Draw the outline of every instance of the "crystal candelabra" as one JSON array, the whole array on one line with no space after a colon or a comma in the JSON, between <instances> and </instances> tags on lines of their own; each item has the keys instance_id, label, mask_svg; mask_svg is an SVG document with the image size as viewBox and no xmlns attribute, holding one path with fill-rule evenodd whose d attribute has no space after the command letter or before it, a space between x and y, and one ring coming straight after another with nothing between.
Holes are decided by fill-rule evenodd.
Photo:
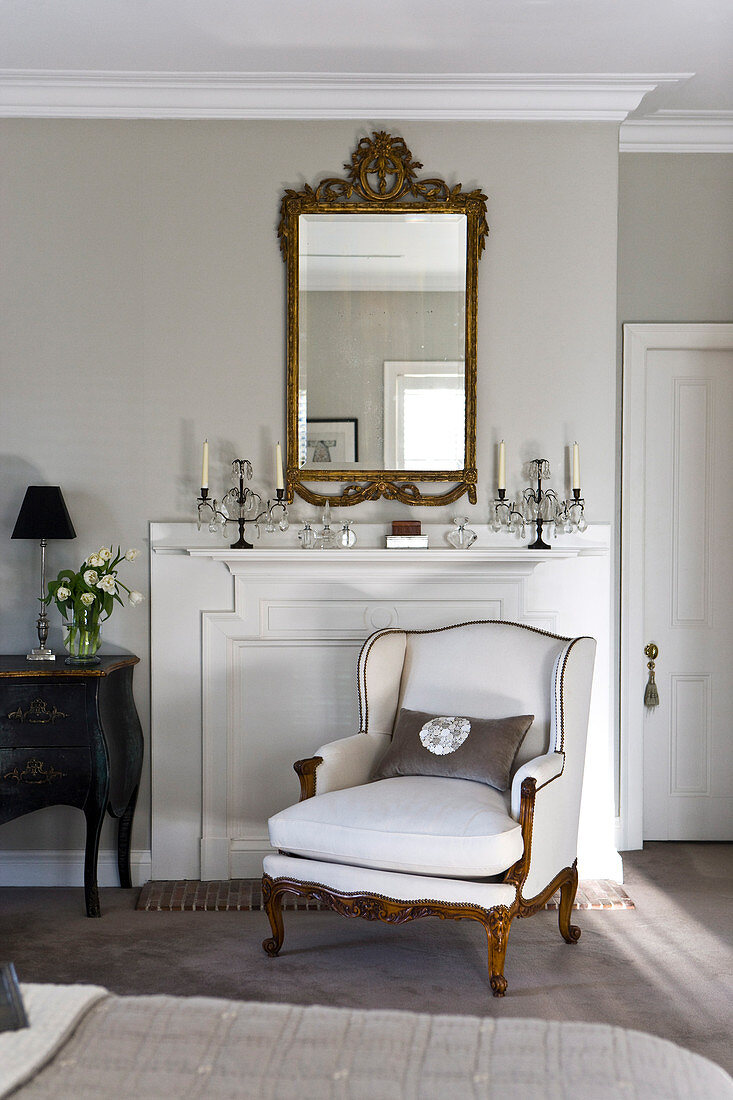
<instances>
[{"instance_id":1,"label":"crystal candelabra","mask_svg":"<svg viewBox=\"0 0 733 1100\"><path fill-rule=\"evenodd\" d=\"M550 537L556 537L559 526L566 534L576 530L582 533L588 528L584 515L584 501L579 488L573 488L573 499L561 501L553 489L543 488L542 482L550 479L550 468L547 459L536 459L528 463L527 472L530 480L537 483L525 489L518 507L516 502L506 500L506 490L498 489L498 497L493 503L492 529L496 532L504 530L511 534L515 533L519 524L521 537L525 537L527 523L534 523L536 528L536 540L528 545L528 549L548 550L552 548L543 538L543 527L550 527Z\"/></svg>"},{"instance_id":2,"label":"crystal candelabra","mask_svg":"<svg viewBox=\"0 0 733 1100\"><path fill-rule=\"evenodd\" d=\"M522 525L522 537L525 533L523 514L516 509L514 501L506 501L506 490L502 488L497 490L498 495L493 503L494 513L492 521L492 527L495 532L500 532L504 527L510 535L515 533L517 529L515 518L519 520Z\"/></svg>"},{"instance_id":3,"label":"crystal candelabra","mask_svg":"<svg viewBox=\"0 0 733 1100\"><path fill-rule=\"evenodd\" d=\"M227 523L236 522L238 526L239 538L229 546L234 549L252 549L252 544L245 539L245 527L248 523L254 525L259 539L261 523L267 532L286 531L289 525L288 510L284 500L285 489L276 489L276 499L269 499L264 503L261 495L244 483L252 479L253 471L251 461L244 459L235 459L232 463L233 486L225 493L220 502L209 497L208 487L202 487L197 502L197 524L199 531L203 523L207 524L210 532L215 533L220 529L222 537L227 538ZM274 514L279 508L281 514L278 520Z\"/></svg>"}]
</instances>

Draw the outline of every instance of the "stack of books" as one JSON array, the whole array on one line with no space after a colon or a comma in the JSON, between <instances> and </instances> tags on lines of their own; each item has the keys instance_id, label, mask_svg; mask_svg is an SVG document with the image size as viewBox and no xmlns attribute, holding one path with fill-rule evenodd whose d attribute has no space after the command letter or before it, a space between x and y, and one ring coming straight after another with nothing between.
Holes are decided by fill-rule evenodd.
<instances>
[{"instance_id":1,"label":"stack of books","mask_svg":"<svg viewBox=\"0 0 733 1100\"><path fill-rule=\"evenodd\" d=\"M392 521L392 534L386 536L386 548L391 549L428 549L428 536L422 534L420 521L406 521Z\"/></svg>"}]
</instances>

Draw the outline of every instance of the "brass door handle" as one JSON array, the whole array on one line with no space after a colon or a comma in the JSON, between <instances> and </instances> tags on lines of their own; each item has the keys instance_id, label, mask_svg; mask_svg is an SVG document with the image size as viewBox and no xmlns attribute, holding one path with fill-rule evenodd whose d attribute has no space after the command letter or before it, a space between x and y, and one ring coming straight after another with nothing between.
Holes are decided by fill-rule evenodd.
<instances>
[{"instance_id":1,"label":"brass door handle","mask_svg":"<svg viewBox=\"0 0 733 1100\"><path fill-rule=\"evenodd\" d=\"M644 705L651 708L658 706L660 701L657 686L655 680L655 662L659 652L658 646L655 643L651 642L644 647L644 652L648 659L647 665L648 671L648 681L646 685L644 696Z\"/></svg>"}]
</instances>

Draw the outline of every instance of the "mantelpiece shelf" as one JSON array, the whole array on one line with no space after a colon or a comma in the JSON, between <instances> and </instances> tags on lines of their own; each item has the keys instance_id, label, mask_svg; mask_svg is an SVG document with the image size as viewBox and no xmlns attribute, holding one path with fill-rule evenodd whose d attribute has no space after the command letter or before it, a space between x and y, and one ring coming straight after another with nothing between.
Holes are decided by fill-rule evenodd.
<instances>
[{"instance_id":1,"label":"mantelpiece shelf","mask_svg":"<svg viewBox=\"0 0 733 1100\"><path fill-rule=\"evenodd\" d=\"M307 551L291 549L234 550L214 547L156 548L156 552L184 553L197 558L205 558L226 563L236 572L248 565L280 564L287 565L298 563L302 568L317 568L324 565L346 568L353 566L408 566L413 569L422 565L432 567L451 563L455 566L463 559L461 568L472 569L478 566L526 569L528 573L543 562L565 560L585 556L600 556L608 552L602 545L589 545L557 548L553 547L552 551L529 550L524 546L501 548L472 548L466 551L439 548L416 550L391 550L376 548Z\"/></svg>"},{"instance_id":2,"label":"mantelpiece shelf","mask_svg":"<svg viewBox=\"0 0 733 1100\"><path fill-rule=\"evenodd\" d=\"M293 525L286 534L264 535L252 550L233 550L226 543L203 532L195 532L195 525L182 524L156 525L158 529L167 528L165 534L152 542L155 554L181 554L223 562L286 563L295 561L376 564L399 562L411 565L428 562L434 565L464 558L467 564L480 562L487 565L522 564L533 563L533 567L542 562L608 554L607 525L596 527L597 539L591 526L584 535L565 536L552 541L552 550L527 550L526 541L495 534L487 525L473 523L479 539L469 550L457 550L445 544L445 534L452 529L449 525L423 525L423 531L429 535L431 544L428 549L410 550L388 550L383 547L387 526L374 524L360 525L356 528L360 543L352 549L302 550L297 542L297 526Z\"/></svg>"}]
</instances>

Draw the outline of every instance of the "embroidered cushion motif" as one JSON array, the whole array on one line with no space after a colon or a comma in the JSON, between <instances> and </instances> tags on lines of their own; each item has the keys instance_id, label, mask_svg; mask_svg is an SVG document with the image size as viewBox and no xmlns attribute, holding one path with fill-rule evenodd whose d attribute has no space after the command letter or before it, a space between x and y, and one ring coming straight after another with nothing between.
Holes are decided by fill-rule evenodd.
<instances>
[{"instance_id":1,"label":"embroidered cushion motif","mask_svg":"<svg viewBox=\"0 0 733 1100\"><path fill-rule=\"evenodd\" d=\"M447 755L454 752L460 745L464 743L471 730L471 723L469 719L460 717L438 717L431 719L422 726L419 735L420 741L427 750L436 755Z\"/></svg>"}]
</instances>

